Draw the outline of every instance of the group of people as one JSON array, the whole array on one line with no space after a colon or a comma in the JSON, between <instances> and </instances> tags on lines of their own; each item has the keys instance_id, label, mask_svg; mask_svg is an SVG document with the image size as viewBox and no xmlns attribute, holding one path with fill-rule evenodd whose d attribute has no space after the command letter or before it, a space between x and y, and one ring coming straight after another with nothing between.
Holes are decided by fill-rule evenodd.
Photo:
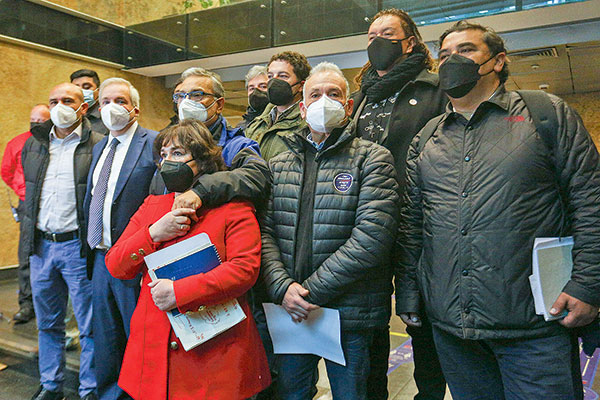
<instances>
[{"instance_id":1,"label":"group of people","mask_svg":"<svg viewBox=\"0 0 600 400\"><path fill-rule=\"evenodd\" d=\"M225 92L219 75L198 67L184 71L173 92L175 117L160 133L139 127L140 94L127 80L113 77L100 82L94 71L80 70L50 92L48 108L36 106L47 121L32 120L31 132L17 137L25 182L14 182L21 200L20 269L29 261L30 277L22 275L17 320L38 319L40 387L32 399L62 399L65 315L69 296L79 325L81 349L78 395L83 399L311 399L316 393L318 355L274 354L262 302L280 304L294 321L302 324L319 306L339 310L345 366L325 359L333 399L386 399L392 293L396 310L412 338L418 399L443 399L447 384L454 399L583 399L575 328L597 321L600 298L600 163L596 147L577 114L557 96L542 94L552 104L554 145L546 146L530 105L517 93L504 89L509 64L503 40L491 29L461 20L439 38L439 71L413 20L403 10L391 9L376 13L368 30L368 62L355 79L360 89L353 94L340 68L326 61L312 68L303 54L287 51L273 55L266 67L254 66L246 77L249 106L239 126L232 129L223 116ZM549 323L536 313L528 279L534 238L573 235L573 273L551 311L566 317ZM209 272L178 280L150 279L143 257L199 233L208 233L223 263ZM190 351L184 351L165 313L175 308L184 313L236 298L248 318ZM32 299L27 300L26 282L31 282Z\"/></svg>"}]
</instances>

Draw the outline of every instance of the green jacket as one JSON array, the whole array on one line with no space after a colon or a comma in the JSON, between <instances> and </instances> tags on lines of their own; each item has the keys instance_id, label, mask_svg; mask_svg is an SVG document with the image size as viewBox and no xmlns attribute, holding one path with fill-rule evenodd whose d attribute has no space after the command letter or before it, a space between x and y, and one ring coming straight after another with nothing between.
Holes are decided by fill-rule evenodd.
<instances>
[{"instance_id":1,"label":"green jacket","mask_svg":"<svg viewBox=\"0 0 600 400\"><path fill-rule=\"evenodd\" d=\"M265 161L269 161L273 157L283 152L289 150L283 139L283 138L303 129L306 125L300 114L299 104L297 103L282 114L274 124L272 124L270 112L276 105L268 104L263 113L252 122L246 129L246 136L259 144L261 153Z\"/></svg>"}]
</instances>

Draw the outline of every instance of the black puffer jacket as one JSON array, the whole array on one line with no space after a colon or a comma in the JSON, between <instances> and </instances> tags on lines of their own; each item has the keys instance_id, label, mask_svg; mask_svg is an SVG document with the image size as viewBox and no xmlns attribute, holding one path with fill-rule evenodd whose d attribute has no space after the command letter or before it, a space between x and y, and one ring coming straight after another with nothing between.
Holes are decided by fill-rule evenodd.
<instances>
[{"instance_id":1,"label":"black puffer jacket","mask_svg":"<svg viewBox=\"0 0 600 400\"><path fill-rule=\"evenodd\" d=\"M310 293L306 300L317 305L340 309L342 329L363 329L387 326L390 316L390 296L392 292L390 256L397 228L397 206L399 198L392 155L382 146L354 137L353 128L351 123L332 145L328 145L316 155L317 171L312 230L312 263L308 278L300 282ZM273 183L268 209L262 228L262 273L269 294L273 301L280 304L289 285L298 281L298 270L294 264L296 231L300 206L306 146L311 146L305 138L309 131L305 129L285 139L290 149L270 161ZM334 182L342 173L352 176L352 184L347 192L337 191Z\"/></svg>"},{"instance_id":2,"label":"black puffer jacket","mask_svg":"<svg viewBox=\"0 0 600 400\"><path fill-rule=\"evenodd\" d=\"M407 160L408 199L402 213L399 241L403 251L397 271L405 290L397 300L397 311L417 311L419 288L423 294L428 315L434 326L466 339L518 338L550 335L562 328L557 322L547 322L536 314L528 278L530 273L534 238L558 236L563 216L558 185L567 198L567 216L575 242L573 252L574 270L564 292L590 304L600 306L600 160L595 146L580 119L561 99L551 96L557 115L559 128L556 160L537 132L524 102L518 94L501 90L496 96L480 105L469 121L448 109L436 131L419 155L417 149L419 134L413 141Z\"/></svg>"},{"instance_id":3,"label":"black puffer jacket","mask_svg":"<svg viewBox=\"0 0 600 400\"><path fill-rule=\"evenodd\" d=\"M32 129L32 135L25 144L22 154L22 161L26 185L25 214L20 227L25 230L24 239L21 245L28 256L33 254L35 247L35 232L39 209L42 186L49 161L49 133L53 125L50 119L45 123ZM87 229L85 222L83 207L87 184L87 178L92 158L92 149L104 136L91 130L91 125L87 118L83 118L82 137L75 150L74 157L74 174L77 211L77 218L79 226L79 238L81 242L81 257L85 256L87 245L85 244Z\"/></svg>"}]
</instances>

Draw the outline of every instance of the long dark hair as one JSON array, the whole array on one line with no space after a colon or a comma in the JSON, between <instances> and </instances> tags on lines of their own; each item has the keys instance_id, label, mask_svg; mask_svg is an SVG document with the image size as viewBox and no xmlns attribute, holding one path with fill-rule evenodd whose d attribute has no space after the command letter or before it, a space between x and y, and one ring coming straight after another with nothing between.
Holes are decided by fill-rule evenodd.
<instances>
[{"instance_id":1,"label":"long dark hair","mask_svg":"<svg viewBox=\"0 0 600 400\"><path fill-rule=\"evenodd\" d=\"M154 151L159 155L163 146L174 141L178 143L181 147L190 152L198 167L200 175L226 170L227 168L223 159L221 149L215 142L210 131L203 124L192 119L185 119L159 133L154 142Z\"/></svg>"},{"instance_id":2,"label":"long dark hair","mask_svg":"<svg viewBox=\"0 0 600 400\"><path fill-rule=\"evenodd\" d=\"M390 15L398 17L401 21L401 25L407 37L414 36L416 41L412 51L414 53L421 53L425 55L425 67L429 70L433 70L435 63L427 46L424 42L415 23L409 15L403 10L392 8L390 9L386 9L379 12L372 18L372 22L383 16ZM370 61L368 61L361 69L354 79L354 81L359 88L361 85L363 76L371 67Z\"/></svg>"}]
</instances>

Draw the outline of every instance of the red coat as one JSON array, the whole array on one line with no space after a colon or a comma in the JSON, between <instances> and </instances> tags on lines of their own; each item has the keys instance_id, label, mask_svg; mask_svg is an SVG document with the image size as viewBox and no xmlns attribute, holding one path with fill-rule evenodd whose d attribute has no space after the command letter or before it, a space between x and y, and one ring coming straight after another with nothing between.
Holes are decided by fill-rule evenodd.
<instances>
[{"instance_id":1,"label":"red coat","mask_svg":"<svg viewBox=\"0 0 600 400\"><path fill-rule=\"evenodd\" d=\"M32 134L28 131L17 136L9 141L6 146L2 159L1 168L1 174L2 178L5 182L17 195L23 202L25 199L25 183L23 169L21 161L21 152L26 142L31 135Z\"/></svg>"},{"instance_id":2,"label":"red coat","mask_svg":"<svg viewBox=\"0 0 600 400\"><path fill-rule=\"evenodd\" d=\"M119 386L135 399L224 399L231 400L248 398L270 385L270 375L264 350L245 296L257 279L260 265L260 231L250 203L234 201L214 209L201 209L198 222L193 225L186 236L164 243L156 243L151 240L148 227L171 210L174 194L149 196L133 217L121 237L106 255L106 264L113 277L130 280L142 269L143 283L137 306L132 317L130 334L119 379ZM206 232L217 249L222 261L220 266L207 273L188 277L174 282L174 289L178 308L182 312L197 310L199 306L217 304L237 297L248 319L186 353L172 330L166 314L155 306L147 284L151 282L142 256L202 232ZM97 351L110 351L110 349L97 349Z\"/></svg>"}]
</instances>

